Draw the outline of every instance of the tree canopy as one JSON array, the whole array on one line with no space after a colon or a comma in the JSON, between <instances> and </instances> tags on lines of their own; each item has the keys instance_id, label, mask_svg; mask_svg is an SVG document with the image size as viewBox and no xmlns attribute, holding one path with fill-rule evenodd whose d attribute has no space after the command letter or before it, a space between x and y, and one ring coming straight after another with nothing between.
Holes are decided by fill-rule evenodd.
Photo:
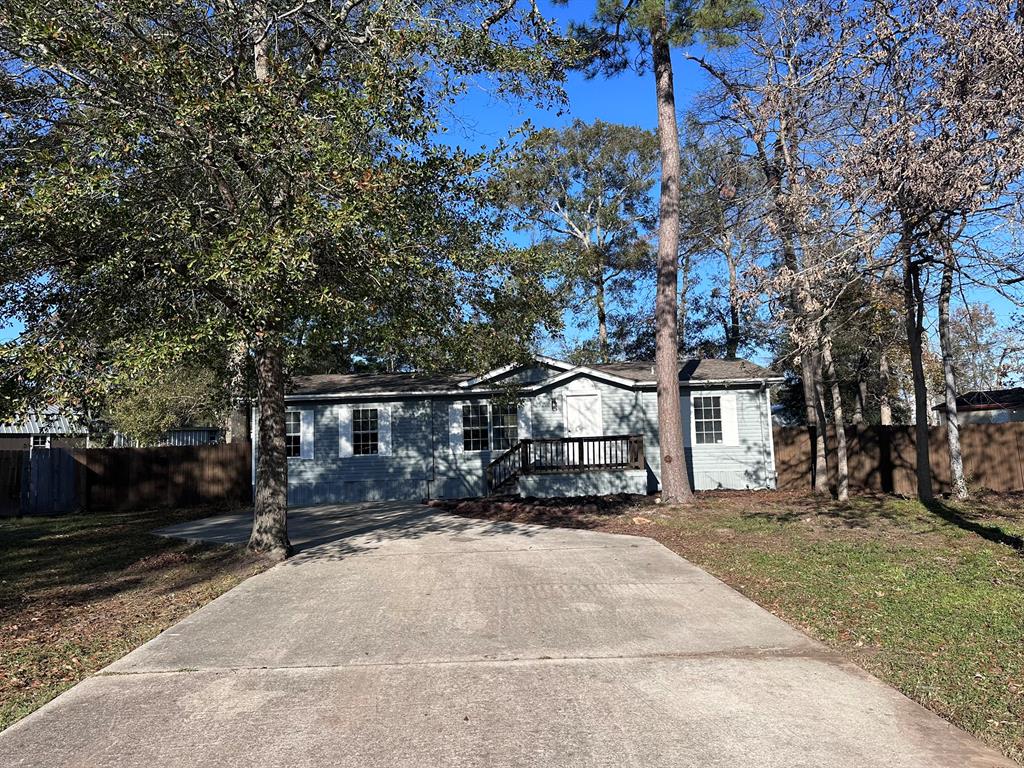
<instances>
[{"instance_id":1,"label":"tree canopy","mask_svg":"<svg viewBox=\"0 0 1024 768\"><path fill-rule=\"evenodd\" d=\"M382 351L430 365L456 334L534 283L521 279L522 265L494 248L479 199L485 157L451 149L435 141L442 112L476 75L490 78L496 91L515 97L558 98L564 48L540 14L508 2L363 2L295 3L266 0L227 4L165 0L90 5L62 0L15 0L0 7L4 161L0 173L0 245L5 257L2 315L22 320L21 353L35 381L62 384L62 367L79 373L90 355L104 375L130 375L134 369L179 363L199 346L244 344L253 362L260 405L261 446L254 547L285 552L283 420L284 351L297 324L310 319L339 335L365 332ZM481 366L488 351L530 342L507 338L476 350ZM65 363L84 345L78 365ZM514 289L494 296L506 282Z\"/></svg>"}]
</instances>

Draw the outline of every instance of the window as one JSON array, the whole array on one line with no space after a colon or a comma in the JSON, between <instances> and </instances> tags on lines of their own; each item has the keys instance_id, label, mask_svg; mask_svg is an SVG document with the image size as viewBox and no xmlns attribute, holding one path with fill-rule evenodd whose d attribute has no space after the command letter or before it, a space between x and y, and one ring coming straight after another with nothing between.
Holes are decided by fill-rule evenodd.
<instances>
[{"instance_id":1,"label":"window","mask_svg":"<svg viewBox=\"0 0 1024 768\"><path fill-rule=\"evenodd\" d=\"M504 405L494 404L492 408L492 425L493 449L498 450L506 450L518 443L518 410L516 405Z\"/></svg>"},{"instance_id":2,"label":"window","mask_svg":"<svg viewBox=\"0 0 1024 768\"><path fill-rule=\"evenodd\" d=\"M489 422L487 405L462 405L463 451L484 451L489 450Z\"/></svg>"},{"instance_id":3,"label":"window","mask_svg":"<svg viewBox=\"0 0 1024 768\"><path fill-rule=\"evenodd\" d=\"M286 435L285 439L286 455L289 458L296 458L301 456L301 413L298 411L288 411L285 415L285 427Z\"/></svg>"},{"instance_id":4,"label":"window","mask_svg":"<svg viewBox=\"0 0 1024 768\"><path fill-rule=\"evenodd\" d=\"M47 448L48 439L47 435L40 435L32 435L31 440L31 447L36 448Z\"/></svg>"},{"instance_id":5,"label":"window","mask_svg":"<svg viewBox=\"0 0 1024 768\"><path fill-rule=\"evenodd\" d=\"M693 400L693 412L695 440L697 444L723 444L723 434L721 400L720 396L695 396Z\"/></svg>"},{"instance_id":6,"label":"window","mask_svg":"<svg viewBox=\"0 0 1024 768\"><path fill-rule=\"evenodd\" d=\"M375 455L379 453L379 414L377 408L353 408L352 413L352 439L353 455Z\"/></svg>"}]
</instances>

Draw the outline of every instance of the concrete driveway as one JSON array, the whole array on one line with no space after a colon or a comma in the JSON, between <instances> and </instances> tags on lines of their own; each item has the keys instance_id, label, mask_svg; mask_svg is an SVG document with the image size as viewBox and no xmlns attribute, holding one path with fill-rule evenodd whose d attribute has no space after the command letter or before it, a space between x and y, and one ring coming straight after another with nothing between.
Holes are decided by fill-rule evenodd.
<instances>
[{"instance_id":1,"label":"concrete driveway","mask_svg":"<svg viewBox=\"0 0 1024 768\"><path fill-rule=\"evenodd\" d=\"M432 768L436 766L781 767L1010 766L1008 762L651 540L597 533L470 521L412 505L381 504L298 511L292 517L293 538L304 548L294 559L252 578L0 735L0 766L327 766ZM229 516L178 526L170 534L221 541L244 540L248 521Z\"/></svg>"}]
</instances>

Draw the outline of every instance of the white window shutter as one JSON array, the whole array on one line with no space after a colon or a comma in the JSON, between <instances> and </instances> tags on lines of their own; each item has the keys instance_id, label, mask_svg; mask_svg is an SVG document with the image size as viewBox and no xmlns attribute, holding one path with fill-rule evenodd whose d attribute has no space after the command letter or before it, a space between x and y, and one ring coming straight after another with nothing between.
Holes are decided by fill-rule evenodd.
<instances>
[{"instance_id":1,"label":"white window shutter","mask_svg":"<svg viewBox=\"0 0 1024 768\"><path fill-rule=\"evenodd\" d=\"M464 451L463 434L463 413L461 404L454 404L450 406L449 414L450 442L451 450L455 453L461 453Z\"/></svg>"},{"instance_id":2,"label":"white window shutter","mask_svg":"<svg viewBox=\"0 0 1024 768\"><path fill-rule=\"evenodd\" d=\"M300 411L301 427L300 437L301 441L300 448L300 458L305 459L314 459L314 411L310 409Z\"/></svg>"},{"instance_id":3,"label":"white window shutter","mask_svg":"<svg viewBox=\"0 0 1024 768\"><path fill-rule=\"evenodd\" d=\"M339 457L346 458L353 456L353 442L352 433L353 429L352 408L348 406L341 406L338 411L339 431Z\"/></svg>"},{"instance_id":4,"label":"white window shutter","mask_svg":"<svg viewBox=\"0 0 1024 768\"><path fill-rule=\"evenodd\" d=\"M390 407L380 407L378 410L378 454L388 456L392 454L392 415Z\"/></svg>"},{"instance_id":5,"label":"white window shutter","mask_svg":"<svg viewBox=\"0 0 1024 768\"><path fill-rule=\"evenodd\" d=\"M696 437L694 403L695 393L691 392L686 395L681 395L681 398L685 397L687 403L689 426L689 444L692 450L697 444ZM681 413L683 409L681 406Z\"/></svg>"},{"instance_id":6,"label":"white window shutter","mask_svg":"<svg viewBox=\"0 0 1024 768\"><path fill-rule=\"evenodd\" d=\"M524 400L519 403L517 411L517 428L519 440L531 439L532 417L532 401L528 400Z\"/></svg>"},{"instance_id":7,"label":"white window shutter","mask_svg":"<svg viewBox=\"0 0 1024 768\"><path fill-rule=\"evenodd\" d=\"M723 445L730 446L739 446L737 407L736 392L723 392L721 395L721 409L722 425Z\"/></svg>"}]
</instances>

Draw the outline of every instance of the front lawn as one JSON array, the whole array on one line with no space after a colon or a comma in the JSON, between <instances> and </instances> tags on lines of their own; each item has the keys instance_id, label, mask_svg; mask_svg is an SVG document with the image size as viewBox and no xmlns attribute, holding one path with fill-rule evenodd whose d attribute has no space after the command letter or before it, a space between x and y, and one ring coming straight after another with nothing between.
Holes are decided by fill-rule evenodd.
<instances>
[{"instance_id":1,"label":"front lawn","mask_svg":"<svg viewBox=\"0 0 1024 768\"><path fill-rule=\"evenodd\" d=\"M239 548L192 545L152 535L149 531L162 526L210 515L210 510L159 511L40 518L0 519L0 731L68 688L118 658L269 564Z\"/></svg>"},{"instance_id":2,"label":"front lawn","mask_svg":"<svg viewBox=\"0 0 1024 768\"><path fill-rule=\"evenodd\" d=\"M590 499L575 503L464 502L453 510L468 516L589 528L611 532L649 536L701 566L758 603L832 647L925 706L1024 764L1024 554L1020 537L1024 532L1024 498L988 497L963 505L941 504L929 510L918 503L887 497L862 497L844 505L791 493L701 493L692 507L664 508L645 499Z\"/></svg>"}]
</instances>

